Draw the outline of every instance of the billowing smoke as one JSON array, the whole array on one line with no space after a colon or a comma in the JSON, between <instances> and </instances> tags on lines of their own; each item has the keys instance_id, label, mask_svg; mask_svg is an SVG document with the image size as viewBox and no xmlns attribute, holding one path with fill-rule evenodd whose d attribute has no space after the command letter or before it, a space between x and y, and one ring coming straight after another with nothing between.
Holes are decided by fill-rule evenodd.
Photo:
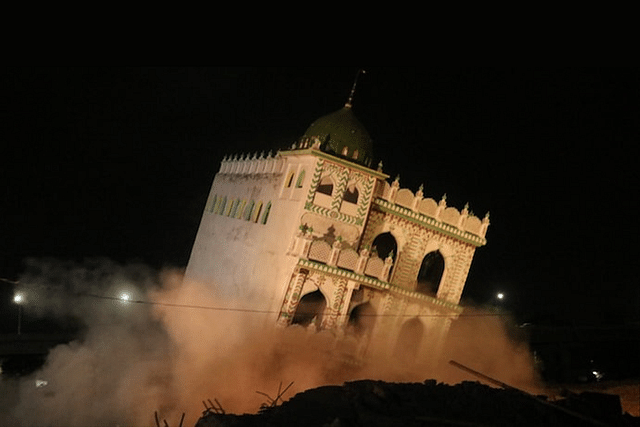
<instances>
[{"instance_id":1,"label":"billowing smoke","mask_svg":"<svg viewBox=\"0 0 640 427\"><path fill-rule=\"evenodd\" d=\"M302 327L276 328L262 313L226 310L227 302L213 299L209 284L185 282L178 271L156 271L142 265L121 265L105 260L93 260L80 264L49 261L31 261L20 282L33 310L40 314L75 320L83 325L78 340L52 349L44 366L20 384L19 401L8 419L25 427L53 425L77 426L154 425L154 411L174 425L186 413L185 425L193 425L204 409L202 401L216 399L227 412L256 412L267 399L257 391L275 397L279 384L294 383L284 399L308 388L362 378L389 380L422 381L431 377L448 383L471 378L446 364L407 371L390 360L372 360L358 369L346 366L341 358L329 357L337 343L330 331L314 332ZM451 339L444 351L446 360L454 359L515 386L534 386L536 377L526 345L513 343L499 317L471 316L452 330ZM46 387L35 387L35 380L47 380ZM130 296L129 302L118 299L124 292Z\"/></svg>"}]
</instances>

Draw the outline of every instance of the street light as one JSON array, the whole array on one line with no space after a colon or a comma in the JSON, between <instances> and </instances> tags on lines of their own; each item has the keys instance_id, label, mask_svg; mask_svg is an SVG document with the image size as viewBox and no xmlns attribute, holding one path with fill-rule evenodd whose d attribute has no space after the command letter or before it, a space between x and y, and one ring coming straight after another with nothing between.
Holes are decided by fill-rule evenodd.
<instances>
[{"instance_id":1,"label":"street light","mask_svg":"<svg viewBox=\"0 0 640 427\"><path fill-rule=\"evenodd\" d=\"M23 294L18 292L14 296L14 300L13 298L14 303L18 305L18 319L17 334L21 336L21 328L22 306L23 302L24 303L25 299Z\"/></svg>"},{"instance_id":2,"label":"street light","mask_svg":"<svg viewBox=\"0 0 640 427\"><path fill-rule=\"evenodd\" d=\"M496 295L496 298L500 300L503 300L505 297L504 293L500 292L499 291Z\"/></svg>"}]
</instances>

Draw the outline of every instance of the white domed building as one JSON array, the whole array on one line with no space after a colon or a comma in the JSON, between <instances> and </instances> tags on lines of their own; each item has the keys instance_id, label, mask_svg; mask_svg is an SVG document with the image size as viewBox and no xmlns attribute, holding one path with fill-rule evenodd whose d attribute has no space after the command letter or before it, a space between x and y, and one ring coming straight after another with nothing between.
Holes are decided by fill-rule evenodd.
<instances>
[{"instance_id":1,"label":"white domed building","mask_svg":"<svg viewBox=\"0 0 640 427\"><path fill-rule=\"evenodd\" d=\"M213 293L232 307L251 311L267 324L300 325L312 330L328 330L357 344L352 347L352 355L360 358L383 354L418 361L438 354L451 323L462 310L459 303L475 250L486 243L488 216L481 220L469 213L466 206L461 210L447 206L444 196L440 201L424 197L422 187L416 192L400 188L398 179L390 182L379 166L373 169L372 141L364 126L356 119L350 100L343 108L316 120L290 149L275 154L225 157L213 182L186 272L186 279L210 284Z\"/></svg>"}]
</instances>

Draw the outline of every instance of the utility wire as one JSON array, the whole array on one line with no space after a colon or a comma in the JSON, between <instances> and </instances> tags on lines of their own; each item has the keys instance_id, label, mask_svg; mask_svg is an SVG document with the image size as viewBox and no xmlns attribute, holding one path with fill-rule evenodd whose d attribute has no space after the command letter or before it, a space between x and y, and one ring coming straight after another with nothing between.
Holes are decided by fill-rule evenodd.
<instances>
[{"instance_id":1,"label":"utility wire","mask_svg":"<svg viewBox=\"0 0 640 427\"><path fill-rule=\"evenodd\" d=\"M238 312L266 314L276 314L281 312L279 311L242 308L195 305L190 304L168 303L140 300L126 300L119 297L115 297L93 294L84 294L78 294L78 296L88 297L107 300L116 301L126 304L130 303L135 304L153 305L177 308L200 309L204 310ZM452 317L451 314L386 314L361 313L359 316L366 317ZM507 314L499 313L473 313L465 314L461 313L457 317L489 317L504 316ZM307 312L303 312L297 311L296 314L317 314L317 311Z\"/></svg>"},{"instance_id":2,"label":"utility wire","mask_svg":"<svg viewBox=\"0 0 640 427\"><path fill-rule=\"evenodd\" d=\"M151 305L176 308L181 308L220 311L249 313L264 314L277 314L281 311L266 310L245 308L238 308L215 306L196 305L190 304L169 303L153 301L125 299L118 297L101 295L89 293L79 293L75 296L115 301L125 304L132 304ZM446 318L456 316L451 314L389 314L367 313L360 313L358 317L431 317L435 318L439 317ZM508 316L504 313L469 313L467 314L461 313L456 317L493 317ZM295 314L302 315L308 315L317 314L317 311L309 312L302 312L298 310ZM19 284L19 281L13 281L0 277L0 281L2 281L14 284Z\"/></svg>"}]
</instances>

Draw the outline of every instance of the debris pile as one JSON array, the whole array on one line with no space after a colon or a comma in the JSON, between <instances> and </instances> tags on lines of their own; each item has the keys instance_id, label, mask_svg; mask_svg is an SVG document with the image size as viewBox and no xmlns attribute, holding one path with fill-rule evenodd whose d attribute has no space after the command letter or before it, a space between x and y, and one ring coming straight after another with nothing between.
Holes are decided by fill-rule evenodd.
<instances>
[{"instance_id":1,"label":"debris pile","mask_svg":"<svg viewBox=\"0 0 640 427\"><path fill-rule=\"evenodd\" d=\"M543 397L529 395L514 389L498 389L476 382L464 382L454 385L449 385L430 380L420 383L389 383L381 381L364 380L346 383L342 386L323 386L300 393L278 406L269 407L256 414L237 415L206 412L195 427L295 426L341 427L348 426L386 427L391 426L450 426L455 425L480 426L640 426L640 419L623 413L617 396L598 393L583 393L552 402Z\"/></svg>"}]
</instances>

